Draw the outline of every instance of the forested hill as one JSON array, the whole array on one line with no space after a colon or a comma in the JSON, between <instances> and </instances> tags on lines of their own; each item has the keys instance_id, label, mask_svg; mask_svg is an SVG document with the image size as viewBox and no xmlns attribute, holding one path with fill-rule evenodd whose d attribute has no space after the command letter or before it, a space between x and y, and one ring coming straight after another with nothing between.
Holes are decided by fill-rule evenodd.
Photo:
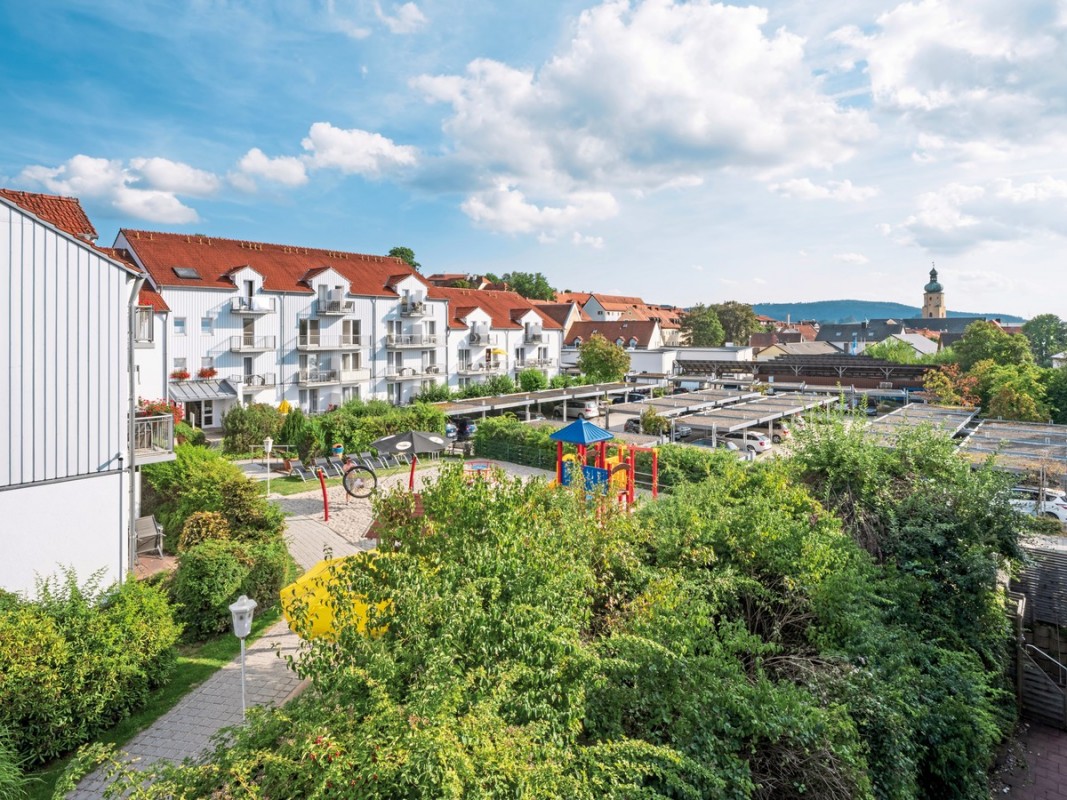
<instances>
[{"instance_id":1,"label":"forested hill","mask_svg":"<svg viewBox=\"0 0 1067 800\"><path fill-rule=\"evenodd\" d=\"M921 317L921 308L898 303L843 299L825 301L790 303L759 303L752 306L757 314L765 315L781 321L788 319L795 321L813 319L823 323L839 323L858 322L867 319L896 319ZM980 316L997 318L1006 323L1022 323L1024 319L1015 315L998 313L947 311L950 317Z\"/></svg>"}]
</instances>

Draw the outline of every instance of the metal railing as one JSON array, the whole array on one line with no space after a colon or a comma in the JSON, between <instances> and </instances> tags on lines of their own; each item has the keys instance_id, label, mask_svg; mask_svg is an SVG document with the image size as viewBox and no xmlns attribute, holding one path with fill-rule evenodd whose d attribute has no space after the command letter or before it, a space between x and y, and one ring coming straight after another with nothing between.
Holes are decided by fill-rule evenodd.
<instances>
[{"instance_id":1,"label":"metal railing","mask_svg":"<svg viewBox=\"0 0 1067 800\"><path fill-rule=\"evenodd\" d=\"M433 375L438 375L440 368L433 365L426 367L414 367L388 368L386 371L386 378L392 380L408 380L419 379ZM433 372L429 372L430 369L437 370Z\"/></svg>"},{"instance_id":2,"label":"metal railing","mask_svg":"<svg viewBox=\"0 0 1067 800\"><path fill-rule=\"evenodd\" d=\"M316 313L320 316L342 316L355 312L355 301L351 300L316 300Z\"/></svg>"},{"instance_id":3,"label":"metal railing","mask_svg":"<svg viewBox=\"0 0 1067 800\"><path fill-rule=\"evenodd\" d=\"M386 338L386 346L395 348L402 347L416 347L437 346L439 338L436 334L425 335L423 334L388 334Z\"/></svg>"},{"instance_id":4,"label":"metal railing","mask_svg":"<svg viewBox=\"0 0 1067 800\"><path fill-rule=\"evenodd\" d=\"M426 314L428 310L424 301L412 301L410 302L401 302L399 310L402 316L415 317L420 317Z\"/></svg>"},{"instance_id":5,"label":"metal railing","mask_svg":"<svg viewBox=\"0 0 1067 800\"><path fill-rule=\"evenodd\" d=\"M494 374L501 372L503 368L503 362L487 362L489 363L469 364L471 363L460 364L457 369L457 373L461 375L471 375Z\"/></svg>"},{"instance_id":6,"label":"metal railing","mask_svg":"<svg viewBox=\"0 0 1067 800\"><path fill-rule=\"evenodd\" d=\"M258 315L275 312L275 298L269 297L243 297L235 297L231 299L231 312L235 314L246 315Z\"/></svg>"},{"instance_id":7,"label":"metal railing","mask_svg":"<svg viewBox=\"0 0 1067 800\"><path fill-rule=\"evenodd\" d=\"M302 369L297 372L297 383L301 385L333 383L339 382L339 377L338 370L330 369Z\"/></svg>"},{"instance_id":8,"label":"metal railing","mask_svg":"<svg viewBox=\"0 0 1067 800\"><path fill-rule=\"evenodd\" d=\"M227 381L235 386L239 386L245 389L254 390L263 387L270 387L276 385L276 375L273 373L261 373L259 374L234 374L227 377Z\"/></svg>"},{"instance_id":9,"label":"metal railing","mask_svg":"<svg viewBox=\"0 0 1067 800\"><path fill-rule=\"evenodd\" d=\"M541 343L544 341L544 337L543 333L539 332L527 332L524 336L524 343Z\"/></svg>"},{"instance_id":10,"label":"metal railing","mask_svg":"<svg viewBox=\"0 0 1067 800\"><path fill-rule=\"evenodd\" d=\"M499 334L483 333L475 331L471 331L468 337L469 343L473 346L494 346L500 343L500 338Z\"/></svg>"},{"instance_id":11,"label":"metal railing","mask_svg":"<svg viewBox=\"0 0 1067 800\"><path fill-rule=\"evenodd\" d=\"M139 457L149 454L160 454L173 452L174 446L173 415L167 414L158 416L142 417L135 417L133 428L133 447Z\"/></svg>"},{"instance_id":12,"label":"metal railing","mask_svg":"<svg viewBox=\"0 0 1067 800\"><path fill-rule=\"evenodd\" d=\"M364 367L352 369L344 369L340 370L340 381L343 383L352 383L367 380L370 376L370 372L369 368Z\"/></svg>"},{"instance_id":13,"label":"metal railing","mask_svg":"<svg viewBox=\"0 0 1067 800\"><path fill-rule=\"evenodd\" d=\"M230 340L230 350L233 352L257 352L275 349L276 345L276 337L272 336L254 337L256 336L232 336Z\"/></svg>"},{"instance_id":14,"label":"metal railing","mask_svg":"<svg viewBox=\"0 0 1067 800\"><path fill-rule=\"evenodd\" d=\"M359 349L363 347L363 337L355 335L311 333L307 334L299 334L297 338L297 350L336 350Z\"/></svg>"}]
</instances>

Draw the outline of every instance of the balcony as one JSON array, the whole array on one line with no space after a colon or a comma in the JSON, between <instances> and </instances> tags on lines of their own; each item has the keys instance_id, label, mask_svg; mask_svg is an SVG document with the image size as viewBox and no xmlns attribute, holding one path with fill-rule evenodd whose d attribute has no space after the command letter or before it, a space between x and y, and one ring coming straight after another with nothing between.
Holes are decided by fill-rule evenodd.
<instances>
[{"instance_id":1,"label":"balcony","mask_svg":"<svg viewBox=\"0 0 1067 800\"><path fill-rule=\"evenodd\" d=\"M545 337L543 333L539 331L534 332L532 331L527 331L524 336L524 343L529 344L539 344L544 343Z\"/></svg>"},{"instance_id":2,"label":"balcony","mask_svg":"<svg viewBox=\"0 0 1067 800\"><path fill-rule=\"evenodd\" d=\"M156 416L135 417L133 428L133 446L135 463L139 465L175 460L173 431L174 419L172 414Z\"/></svg>"},{"instance_id":3,"label":"balcony","mask_svg":"<svg viewBox=\"0 0 1067 800\"><path fill-rule=\"evenodd\" d=\"M238 353L252 353L267 352L276 349L276 337L272 336L259 337L249 336L232 336L230 340L230 351Z\"/></svg>"},{"instance_id":4,"label":"balcony","mask_svg":"<svg viewBox=\"0 0 1067 800\"><path fill-rule=\"evenodd\" d=\"M423 317L428 311L425 302L421 301L400 302L399 312L402 317Z\"/></svg>"},{"instance_id":5,"label":"balcony","mask_svg":"<svg viewBox=\"0 0 1067 800\"><path fill-rule=\"evenodd\" d=\"M328 369L302 369L297 372L296 380L297 384L304 387L326 385L339 383L339 374L338 370Z\"/></svg>"},{"instance_id":6,"label":"balcony","mask_svg":"<svg viewBox=\"0 0 1067 800\"><path fill-rule=\"evenodd\" d=\"M370 372L369 368L357 368L355 369L344 369L340 370L339 379L342 384L359 383L370 379Z\"/></svg>"},{"instance_id":7,"label":"balcony","mask_svg":"<svg viewBox=\"0 0 1067 800\"><path fill-rule=\"evenodd\" d=\"M266 387L274 387L276 384L276 377L274 373L263 373L261 374L236 374L228 376L226 380L232 385L239 388L243 392L254 392Z\"/></svg>"},{"instance_id":8,"label":"balcony","mask_svg":"<svg viewBox=\"0 0 1067 800\"><path fill-rule=\"evenodd\" d=\"M503 362L484 362L476 364L471 363L465 364L460 364L457 370L458 375L467 376L493 374L499 374L503 369Z\"/></svg>"},{"instance_id":9,"label":"balcony","mask_svg":"<svg viewBox=\"0 0 1067 800\"><path fill-rule=\"evenodd\" d=\"M326 351L359 350L364 346L363 337L339 334L327 335L316 333L298 335L297 342L297 349L301 351Z\"/></svg>"},{"instance_id":10,"label":"balcony","mask_svg":"<svg viewBox=\"0 0 1067 800\"><path fill-rule=\"evenodd\" d=\"M395 381L418 380L429 377L435 377L441 375L441 368L437 365L429 365L425 367L421 365L417 367L391 367L387 369L386 374L387 380Z\"/></svg>"},{"instance_id":11,"label":"balcony","mask_svg":"<svg viewBox=\"0 0 1067 800\"><path fill-rule=\"evenodd\" d=\"M417 348L436 347L440 338L436 334L431 335L413 334L389 334L386 338L386 347L395 349L406 348Z\"/></svg>"},{"instance_id":12,"label":"balcony","mask_svg":"<svg viewBox=\"0 0 1067 800\"><path fill-rule=\"evenodd\" d=\"M355 301L351 300L320 300L316 301L315 311L317 316L344 316L355 312Z\"/></svg>"},{"instance_id":13,"label":"balcony","mask_svg":"<svg viewBox=\"0 0 1067 800\"><path fill-rule=\"evenodd\" d=\"M243 316L261 316L275 311L276 305L276 301L273 297L235 297L231 299L231 313Z\"/></svg>"},{"instance_id":14,"label":"balcony","mask_svg":"<svg viewBox=\"0 0 1067 800\"><path fill-rule=\"evenodd\" d=\"M555 359L547 358L527 358L515 364L515 370L521 370L527 368L546 368L555 366Z\"/></svg>"},{"instance_id":15,"label":"balcony","mask_svg":"<svg viewBox=\"0 0 1067 800\"><path fill-rule=\"evenodd\" d=\"M497 334L490 334L471 331L468 337L470 345L479 347L484 346L495 346L499 344L501 337Z\"/></svg>"}]
</instances>

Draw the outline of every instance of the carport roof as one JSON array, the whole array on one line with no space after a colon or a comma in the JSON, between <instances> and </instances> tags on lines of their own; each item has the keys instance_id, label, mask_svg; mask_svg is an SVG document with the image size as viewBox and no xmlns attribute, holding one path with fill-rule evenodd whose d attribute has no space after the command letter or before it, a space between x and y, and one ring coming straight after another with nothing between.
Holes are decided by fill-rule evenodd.
<instances>
[{"instance_id":1,"label":"carport roof","mask_svg":"<svg viewBox=\"0 0 1067 800\"><path fill-rule=\"evenodd\" d=\"M806 395L797 393L786 393L760 397L728 407L684 417L678 420L694 427L730 432L768 423L786 416L790 416L837 402L836 397Z\"/></svg>"},{"instance_id":2,"label":"carport roof","mask_svg":"<svg viewBox=\"0 0 1067 800\"><path fill-rule=\"evenodd\" d=\"M903 429L926 425L942 431L951 436L959 434L981 409L961 407L942 406L919 403L911 403L895 410L881 417L867 422L869 430L888 439Z\"/></svg>"},{"instance_id":3,"label":"carport roof","mask_svg":"<svg viewBox=\"0 0 1067 800\"><path fill-rule=\"evenodd\" d=\"M973 461L982 461L992 456L998 468L1015 472L1044 469L1062 474L1067 470L1067 426L1061 425L995 420L983 420L961 445L961 452Z\"/></svg>"}]
</instances>

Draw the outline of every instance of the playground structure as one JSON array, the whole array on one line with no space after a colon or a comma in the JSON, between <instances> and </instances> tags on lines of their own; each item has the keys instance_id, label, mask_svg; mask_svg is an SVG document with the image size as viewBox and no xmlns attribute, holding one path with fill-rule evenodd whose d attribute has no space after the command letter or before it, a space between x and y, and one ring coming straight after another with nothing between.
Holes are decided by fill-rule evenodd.
<instances>
[{"instance_id":1,"label":"playground structure","mask_svg":"<svg viewBox=\"0 0 1067 800\"><path fill-rule=\"evenodd\" d=\"M638 452L650 452L652 462L651 489L653 498L658 497L658 451L654 448L642 447L617 443L610 444L613 449L609 454L609 444L614 437L610 432L582 418L550 435L557 443L556 484L562 486L572 486L579 475L588 494L613 494L619 503L627 507L632 507L636 498L635 480L636 468L636 456ZM564 453L564 443L575 444L577 453ZM594 463L588 464L591 456Z\"/></svg>"}]
</instances>

